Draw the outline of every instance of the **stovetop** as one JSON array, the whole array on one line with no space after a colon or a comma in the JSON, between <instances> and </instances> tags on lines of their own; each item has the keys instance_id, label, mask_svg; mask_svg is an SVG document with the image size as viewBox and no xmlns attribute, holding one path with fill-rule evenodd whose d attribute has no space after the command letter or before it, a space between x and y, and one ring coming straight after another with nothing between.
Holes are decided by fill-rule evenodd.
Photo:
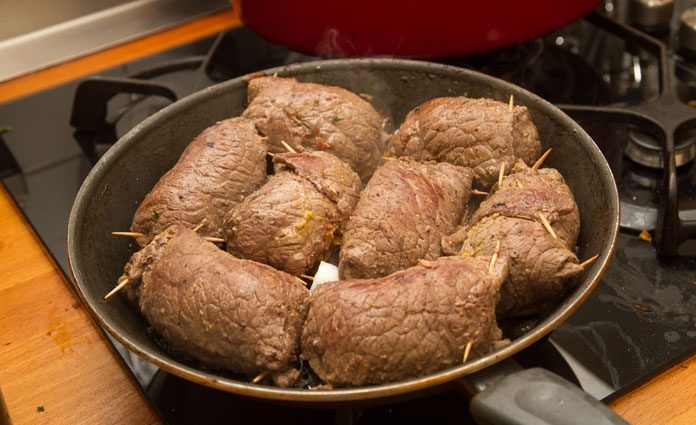
<instances>
[{"instance_id":1,"label":"stovetop","mask_svg":"<svg viewBox=\"0 0 696 425\"><path fill-rule=\"evenodd\" d=\"M98 157L119 137L134 125L171 102L167 97L180 97L226 79L278 65L317 59L289 51L264 41L242 28L110 69L86 80L75 81L1 106L0 111L0 176L1 180L66 275L65 236L69 212L80 185ZM616 253L603 280L580 308L547 339L516 357L524 364L544 366L579 383L594 397L610 400L696 351L696 243L689 241L681 245L679 257L659 258L653 244L664 187L659 162L635 158L635 149L646 136L632 123L577 118L600 147L610 163L619 188L622 207L621 228ZM583 20L544 38L535 39L495 53L446 62L476 69L518 84L559 105L634 105L655 98L660 92L656 57ZM225 418L246 422L295 421L305 423L353 423L434 421L469 422L465 399L453 391L404 403L353 410L319 410L274 406L206 388L165 373L113 342L165 423L213 423ZM658 34L670 46L669 65L674 90L685 105L696 98L696 61L678 52L672 32ZM688 158L676 169L680 215L689 219L696 210L696 172L693 158ZM603 14L623 19L618 3L606 2ZM675 142L686 146L686 156L696 139L687 135ZM93 114L109 99L106 118ZM113 83L130 94L115 94ZM165 96L138 96L150 90ZM80 103L72 107L79 86Z\"/></svg>"}]
</instances>

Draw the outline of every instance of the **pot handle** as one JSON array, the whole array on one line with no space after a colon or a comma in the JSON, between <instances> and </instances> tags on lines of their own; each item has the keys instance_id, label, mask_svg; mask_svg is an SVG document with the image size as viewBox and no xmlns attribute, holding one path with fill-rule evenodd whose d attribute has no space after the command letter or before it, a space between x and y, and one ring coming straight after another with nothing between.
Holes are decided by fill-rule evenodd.
<instances>
[{"instance_id":1,"label":"pot handle","mask_svg":"<svg viewBox=\"0 0 696 425\"><path fill-rule=\"evenodd\" d=\"M551 372L542 368L522 369L514 360L506 359L500 363L475 374L465 377L462 383L469 392L478 393L471 399L470 411L479 424L511 425L529 425L533 424L564 425L586 424L601 425L622 425L628 423L605 405L570 382Z\"/></svg>"}]
</instances>

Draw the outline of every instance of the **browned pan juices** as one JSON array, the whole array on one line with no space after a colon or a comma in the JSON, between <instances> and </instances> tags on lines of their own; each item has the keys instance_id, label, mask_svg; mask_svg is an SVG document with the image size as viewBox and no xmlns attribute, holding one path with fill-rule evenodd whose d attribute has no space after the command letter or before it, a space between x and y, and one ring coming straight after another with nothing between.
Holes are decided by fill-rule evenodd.
<instances>
[{"instance_id":1,"label":"browned pan juices","mask_svg":"<svg viewBox=\"0 0 696 425\"><path fill-rule=\"evenodd\" d=\"M543 150L553 146L553 152L543 165L559 169L572 190L579 207L582 225L578 242L578 255L581 261L599 253L601 257L577 278L577 286L532 328L503 348L459 366L421 377L377 386L328 390L285 389L254 384L201 368L177 358L161 347L147 332L148 324L136 310L128 306L125 297L115 297L107 303L100 300L114 285L126 262L135 249L134 242L110 236L110 231L129 227L136 208L161 175L171 168L190 141L205 128L220 120L241 114L246 105L246 83L240 78L211 87L179 101L141 123L109 150L94 168L81 188L71 214L68 232L68 252L72 271L81 300L95 320L128 348L167 371L195 382L233 393L282 402L297 402L328 405L387 401L437 390L457 379L497 363L537 341L565 320L586 298L602 276L613 253L619 222L619 208L617 190L606 160L589 136L573 121L554 106L524 89L485 75L464 69L424 62L388 59L338 60L300 64L268 70L266 74L293 77L299 80L340 86L369 97L379 111L388 114L393 128L403 120L407 112L424 101L435 97L464 95L472 97L486 97L505 102L514 94L515 103L529 108L532 120L538 128ZM161 152L161 156L153 157L153 151Z\"/></svg>"}]
</instances>

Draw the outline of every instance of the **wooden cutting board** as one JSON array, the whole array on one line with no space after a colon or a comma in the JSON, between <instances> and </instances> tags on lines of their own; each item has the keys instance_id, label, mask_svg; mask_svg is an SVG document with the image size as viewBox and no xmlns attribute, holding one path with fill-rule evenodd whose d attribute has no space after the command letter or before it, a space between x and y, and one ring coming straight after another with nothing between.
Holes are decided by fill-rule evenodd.
<instances>
[{"instance_id":1,"label":"wooden cutting board","mask_svg":"<svg viewBox=\"0 0 696 425\"><path fill-rule=\"evenodd\" d=\"M23 221L3 187L0 193L0 222L3 226L0 241L0 361L0 383L11 417L15 424L39 423L144 424L159 423L158 419L135 384L120 364L67 285L62 276L29 227Z\"/></svg>"}]
</instances>

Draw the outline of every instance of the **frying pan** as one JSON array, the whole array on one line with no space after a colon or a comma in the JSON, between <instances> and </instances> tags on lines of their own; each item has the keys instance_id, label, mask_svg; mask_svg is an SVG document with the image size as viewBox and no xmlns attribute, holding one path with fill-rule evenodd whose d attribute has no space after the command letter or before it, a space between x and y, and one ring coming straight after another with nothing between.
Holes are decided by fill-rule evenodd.
<instances>
[{"instance_id":1,"label":"frying pan","mask_svg":"<svg viewBox=\"0 0 696 425\"><path fill-rule=\"evenodd\" d=\"M329 58L386 55L392 56L430 58L456 56L495 49L548 33L586 15L599 4L602 0L486 0L480 1L452 0L379 0L356 0L346 1L304 0L283 1L271 0L244 0L241 4L241 18L247 26L263 37L296 50Z\"/></svg>"},{"instance_id":2,"label":"frying pan","mask_svg":"<svg viewBox=\"0 0 696 425\"><path fill-rule=\"evenodd\" d=\"M299 64L267 70L265 74L294 77L301 81L337 85L367 96L397 126L410 109L433 97L460 95L491 98L506 102L512 93L515 103L527 106L536 125L544 148L555 148L545 165L560 169L576 197L582 222L578 245L578 255L582 260L599 253L600 257L577 278L577 286L529 331L503 348L467 363L436 373L395 383L367 387L324 390L285 389L248 383L235 377L204 370L174 357L151 337L145 319L122 297L114 297L105 303L102 298L115 284L126 262L136 248L134 242L110 236L110 231L128 228L138 205L161 176L174 165L182 151L199 132L219 120L240 115L246 106L246 83L242 77L200 91L173 104L145 120L118 141L97 163L81 187L70 215L67 243L69 262L79 296L94 320L128 348L166 371L194 382L237 394L280 402L319 405L347 405L384 402L416 396L457 385L477 394L470 405L476 417L518 421L522 418L552 417L560 412L567 421L567 407L589 410L591 397L577 389L571 390L568 383L539 370L512 371L517 368L508 357L537 341L564 321L583 301L599 281L613 253L619 225L619 206L617 190L609 166L596 145L580 126L554 106L526 90L489 76L465 69L425 62L393 59L345 59ZM609 409L595 400L593 410L600 417L618 419ZM512 383L520 386L520 394L510 393ZM544 397L555 400L551 407Z\"/></svg>"}]
</instances>

